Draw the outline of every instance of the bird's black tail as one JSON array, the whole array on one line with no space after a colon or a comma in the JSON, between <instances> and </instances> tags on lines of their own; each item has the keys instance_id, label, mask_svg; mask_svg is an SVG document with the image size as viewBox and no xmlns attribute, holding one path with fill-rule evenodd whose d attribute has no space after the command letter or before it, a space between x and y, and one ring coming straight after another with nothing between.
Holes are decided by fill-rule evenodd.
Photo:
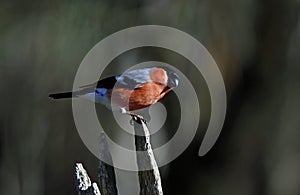
<instances>
[{"instance_id":1,"label":"bird's black tail","mask_svg":"<svg viewBox=\"0 0 300 195\"><path fill-rule=\"evenodd\" d=\"M71 98L76 96L71 92L64 92L62 93L57 93L49 94L49 97L54 99L58 99Z\"/></svg>"}]
</instances>

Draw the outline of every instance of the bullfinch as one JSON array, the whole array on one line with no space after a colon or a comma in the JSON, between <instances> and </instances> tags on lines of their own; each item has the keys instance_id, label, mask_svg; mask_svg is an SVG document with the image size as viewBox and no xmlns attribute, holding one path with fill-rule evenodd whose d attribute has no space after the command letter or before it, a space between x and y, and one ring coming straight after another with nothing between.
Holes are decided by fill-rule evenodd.
<instances>
[{"instance_id":1,"label":"bullfinch","mask_svg":"<svg viewBox=\"0 0 300 195\"><path fill-rule=\"evenodd\" d=\"M159 67L152 67L148 68L142 68L128 71L120 75L108 77L91 84L80 87L78 90L72 92L54 93L48 96L54 99L74 98L78 97L88 99L104 105L111 109L117 107L124 113L133 114L131 111L142 109L151 106L161 99L174 88L178 86L179 80L177 73L171 70Z\"/></svg>"}]
</instances>

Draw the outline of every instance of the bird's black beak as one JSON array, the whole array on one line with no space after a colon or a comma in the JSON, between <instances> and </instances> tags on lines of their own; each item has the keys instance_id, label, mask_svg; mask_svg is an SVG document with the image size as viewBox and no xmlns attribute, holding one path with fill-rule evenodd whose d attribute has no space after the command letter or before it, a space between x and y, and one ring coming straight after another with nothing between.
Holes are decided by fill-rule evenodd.
<instances>
[{"instance_id":1,"label":"bird's black beak","mask_svg":"<svg viewBox=\"0 0 300 195\"><path fill-rule=\"evenodd\" d=\"M168 77L168 87L173 88L177 87L179 84L179 78L177 74L175 72L171 71L167 73Z\"/></svg>"}]
</instances>

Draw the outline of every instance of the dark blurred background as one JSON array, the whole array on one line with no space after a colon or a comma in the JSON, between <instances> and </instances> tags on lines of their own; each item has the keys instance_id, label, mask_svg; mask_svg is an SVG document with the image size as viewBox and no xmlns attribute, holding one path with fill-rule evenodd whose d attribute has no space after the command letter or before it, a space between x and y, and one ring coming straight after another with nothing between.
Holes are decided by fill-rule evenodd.
<instances>
[{"instance_id":1,"label":"dark blurred background","mask_svg":"<svg viewBox=\"0 0 300 195\"><path fill-rule=\"evenodd\" d=\"M284 195L300 195L300 100L300 54L300 29L299 0L232 0L228 1L216 0L185 1L155 0L151 1L133 0L90 0L16 1L0 0L0 86L1 96L0 109L0 194L76 194L73 171L75 162L83 162L93 180L97 180L98 161L85 146L78 135L73 119L71 101L54 102L47 98L49 92L71 89L77 68L88 51L98 42L110 34L125 28L138 25L153 24L170 26L186 32L198 39L209 51L217 63L224 78L228 99L227 114L223 130L216 144L210 152L202 158L197 155L210 116L209 94L204 95L200 100L202 117L197 135L186 151L174 161L161 168L163 190L165 194L186 194L197 195L201 194ZM137 194L136 184L137 178L136 173L117 169L119 194ZM182 66L182 70L193 83L196 90L207 91L205 84L197 83L197 77L191 66ZM108 70L106 74L117 73L118 69Z\"/></svg>"}]
</instances>

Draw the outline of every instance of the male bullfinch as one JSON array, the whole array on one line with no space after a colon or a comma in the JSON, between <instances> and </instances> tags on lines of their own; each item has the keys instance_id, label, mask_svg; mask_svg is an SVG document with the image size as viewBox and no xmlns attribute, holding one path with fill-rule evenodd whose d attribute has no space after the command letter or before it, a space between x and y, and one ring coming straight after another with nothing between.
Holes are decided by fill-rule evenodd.
<instances>
[{"instance_id":1,"label":"male bullfinch","mask_svg":"<svg viewBox=\"0 0 300 195\"><path fill-rule=\"evenodd\" d=\"M128 71L123 74L102 79L95 83L83 86L79 90L72 92L68 92L49 94L49 97L56 99L79 97L85 98L107 106L109 108L114 107L118 107L122 112L132 114L128 111L131 111L145 108L154 104L165 96L169 92L179 84L179 77L174 71L158 67L154 67L150 68L144 68Z\"/></svg>"}]
</instances>

